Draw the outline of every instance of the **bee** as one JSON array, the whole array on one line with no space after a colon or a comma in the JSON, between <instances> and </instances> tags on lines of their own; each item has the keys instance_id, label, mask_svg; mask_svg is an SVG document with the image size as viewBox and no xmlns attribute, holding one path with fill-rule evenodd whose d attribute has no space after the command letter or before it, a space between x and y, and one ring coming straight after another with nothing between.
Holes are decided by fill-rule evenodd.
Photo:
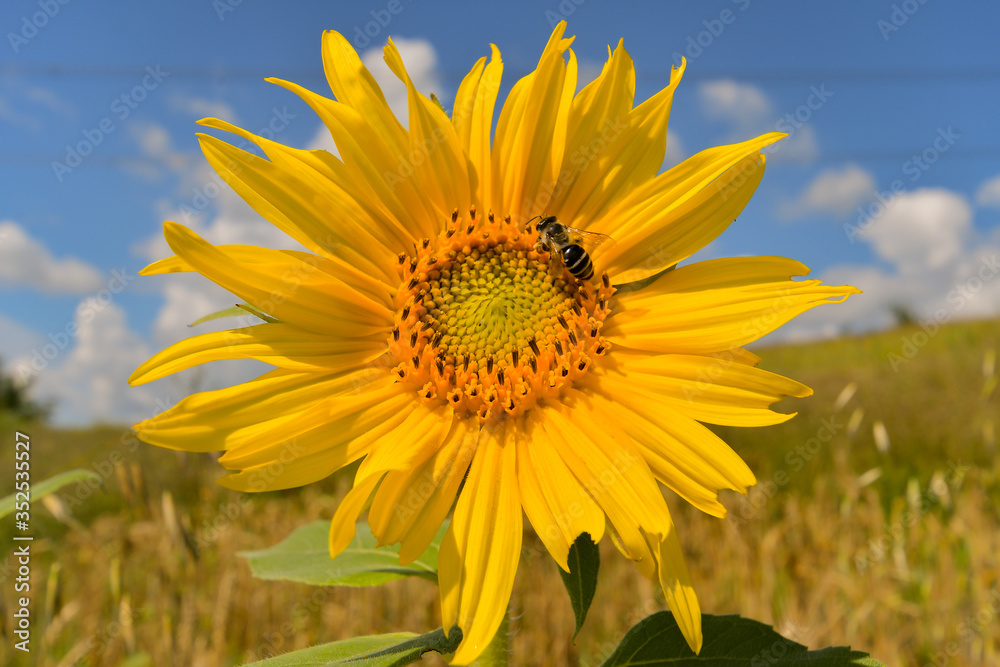
<instances>
[{"instance_id":1,"label":"bee","mask_svg":"<svg viewBox=\"0 0 1000 667\"><path fill-rule=\"evenodd\" d=\"M582 281L591 279L595 273L590 255L583 246L585 243L593 247L612 240L610 236L594 232L589 232L564 225L554 216L537 216L528 221L543 218L535 225L539 235L536 244L537 249L548 252L558 251L564 265L575 278Z\"/></svg>"}]
</instances>

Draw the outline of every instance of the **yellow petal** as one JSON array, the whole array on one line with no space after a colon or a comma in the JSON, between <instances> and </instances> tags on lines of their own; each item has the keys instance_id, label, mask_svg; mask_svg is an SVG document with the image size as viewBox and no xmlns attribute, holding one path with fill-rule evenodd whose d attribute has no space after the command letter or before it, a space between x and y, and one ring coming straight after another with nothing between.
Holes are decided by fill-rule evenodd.
<instances>
[{"instance_id":1,"label":"yellow petal","mask_svg":"<svg viewBox=\"0 0 1000 667\"><path fill-rule=\"evenodd\" d=\"M254 426L229 433L226 438L226 452L218 461L230 470L246 470L280 461L284 465L292 458L303 458L328 449L331 461L336 460L336 469L359 458L384 434L404 421L406 415L396 415L392 410L411 409L414 398L386 378L353 391L326 397L298 412L270 420L263 420ZM332 431L332 435L319 436L324 431Z\"/></svg>"},{"instance_id":2,"label":"yellow petal","mask_svg":"<svg viewBox=\"0 0 1000 667\"><path fill-rule=\"evenodd\" d=\"M338 506L331 523L329 538L329 545L330 557L334 558L342 552L355 537L357 520L359 516L381 477L375 476L357 477L354 485Z\"/></svg>"},{"instance_id":3,"label":"yellow petal","mask_svg":"<svg viewBox=\"0 0 1000 667\"><path fill-rule=\"evenodd\" d=\"M541 212L549 203L549 194L556 186L565 146L569 110L575 90L577 70L575 57L571 51L568 65L563 56L573 39L562 39L566 22L560 22L555 28L535 70L516 85L501 111L496 140L498 150L494 152L493 169L502 182L500 211L505 211L515 219L526 219Z\"/></svg>"},{"instance_id":4,"label":"yellow petal","mask_svg":"<svg viewBox=\"0 0 1000 667\"><path fill-rule=\"evenodd\" d=\"M387 352L387 342L380 336L368 339L344 339L332 341L328 335L310 333L282 323L266 323L243 328L203 334L179 341L144 362L128 379L134 387L209 361L228 359L253 359L291 370L312 370L316 372L337 372L364 367Z\"/></svg>"},{"instance_id":5,"label":"yellow petal","mask_svg":"<svg viewBox=\"0 0 1000 667\"><path fill-rule=\"evenodd\" d=\"M314 168L321 162L320 151L310 153L302 150L296 157L286 157L285 164L274 163L230 145L210 135L198 134L199 140L204 154L217 173L256 211L276 226L318 254L335 255L364 271L389 282L394 277L386 271L390 259L406 245L386 232L382 226L363 226L353 221L364 222L364 216L346 193L327 178L319 177ZM286 155L291 149L259 139L262 144L271 148L274 156ZM201 123L249 134L219 121L205 119ZM384 232L378 236L372 235L372 230ZM307 160L301 154L308 154L311 158Z\"/></svg>"},{"instance_id":6,"label":"yellow petal","mask_svg":"<svg viewBox=\"0 0 1000 667\"><path fill-rule=\"evenodd\" d=\"M349 410L362 409L367 404L396 400L402 390L385 371L366 369L336 374L301 373L278 369L247 383L223 389L195 394L184 399L167 411L133 426L140 439L151 444L177 450L200 452L233 450L246 446L245 453L255 447L278 446L285 440L318 425L328 422L338 395L349 392L349 399L336 404Z\"/></svg>"},{"instance_id":7,"label":"yellow petal","mask_svg":"<svg viewBox=\"0 0 1000 667\"><path fill-rule=\"evenodd\" d=\"M231 387L192 394L162 413L137 424L133 427L142 441L166 448L196 452L222 451L225 447L226 433L260 422L262 414L275 417L296 413L328 395L331 384L338 381L333 374L308 373L278 369L245 383Z\"/></svg>"},{"instance_id":8,"label":"yellow petal","mask_svg":"<svg viewBox=\"0 0 1000 667\"><path fill-rule=\"evenodd\" d=\"M778 257L743 257L712 260L682 267L666 273L640 291L616 293L613 314L602 333L615 345L644 351L698 354L726 350L747 344L772 331L798 315L818 305L843 302L850 294L860 293L856 288L827 286L816 280L792 281L791 276L808 274L808 268L795 261Z\"/></svg>"},{"instance_id":9,"label":"yellow petal","mask_svg":"<svg viewBox=\"0 0 1000 667\"><path fill-rule=\"evenodd\" d=\"M380 210L417 236L434 237L443 227L444 221L437 217L438 213L419 189L420 182L411 178L416 167L415 160L380 135L363 113L349 106L318 95L291 82L273 78L267 80L294 92L310 105L328 127L342 157L346 175L351 179L342 185L359 201L363 201L373 210Z\"/></svg>"},{"instance_id":10,"label":"yellow petal","mask_svg":"<svg viewBox=\"0 0 1000 667\"><path fill-rule=\"evenodd\" d=\"M407 86L409 117L409 156L414 168L411 178L416 180L423 195L432 205L439 219L443 219L457 209L463 212L469 209L472 204L468 166L457 132L447 115L431 100L417 91L405 68L399 53L390 37L384 50L386 62L390 69Z\"/></svg>"},{"instance_id":11,"label":"yellow petal","mask_svg":"<svg viewBox=\"0 0 1000 667\"><path fill-rule=\"evenodd\" d=\"M743 348L732 348L732 349L709 353L707 356L729 362L740 363L753 367L759 365L762 360L761 357Z\"/></svg>"},{"instance_id":12,"label":"yellow petal","mask_svg":"<svg viewBox=\"0 0 1000 667\"><path fill-rule=\"evenodd\" d=\"M595 264L611 274L616 285L647 278L685 259L712 241L734 221L749 200L763 176L765 161L764 154L753 154L726 171L713 182L685 200L667 203L657 198L658 209L649 201L619 213L626 221L613 236L616 242L603 244L594 251Z\"/></svg>"},{"instance_id":13,"label":"yellow petal","mask_svg":"<svg viewBox=\"0 0 1000 667\"><path fill-rule=\"evenodd\" d=\"M599 482L603 492L627 509L634 521L648 530L664 522L668 516L665 501L647 465L628 439L621 438L616 425L601 423L594 415L592 398L579 391L571 389L566 392L563 411L549 410L546 415L552 424L561 428L567 445L571 444L571 438L579 439L580 444L574 448L574 452ZM565 460L567 452L561 452ZM593 494L595 489L587 487Z\"/></svg>"},{"instance_id":14,"label":"yellow petal","mask_svg":"<svg viewBox=\"0 0 1000 667\"><path fill-rule=\"evenodd\" d=\"M722 517L726 514L725 507L718 500L718 491L727 488L746 494L748 486L755 484L755 477L740 457L723 441L708 429L680 412L662 403L657 396L637 391L620 394L594 381L593 385L609 393L607 397L595 392L592 398L595 420L618 424L622 432L633 441L649 465L656 478L698 508L712 515Z\"/></svg>"},{"instance_id":15,"label":"yellow petal","mask_svg":"<svg viewBox=\"0 0 1000 667\"><path fill-rule=\"evenodd\" d=\"M172 250L203 275L262 311L284 322L312 332L347 337L360 337L391 330L393 321L392 311L364 296L342 281L299 258L263 248L258 249L259 261L253 264L241 264L178 223L165 222L164 235Z\"/></svg>"},{"instance_id":16,"label":"yellow petal","mask_svg":"<svg viewBox=\"0 0 1000 667\"><path fill-rule=\"evenodd\" d=\"M449 405L437 405L429 406L421 402L412 406L395 438L382 438L372 446L372 450L359 469L358 476L379 474L391 470L406 470L419 465L425 461L438 450L450 430L454 416L453 408Z\"/></svg>"},{"instance_id":17,"label":"yellow petal","mask_svg":"<svg viewBox=\"0 0 1000 667\"><path fill-rule=\"evenodd\" d=\"M357 518L377 484L392 470L403 470L420 464L423 460L407 459L397 459L376 456L378 451L384 452L398 442L402 448L412 451L430 449L430 453L436 451L451 428L451 408L432 410L417 402L407 413L395 408L400 418L390 431L380 433L370 447L371 452L362 464L355 477L355 485L338 507L331 525L330 540L331 556L335 556L347 546L354 537Z\"/></svg>"},{"instance_id":18,"label":"yellow petal","mask_svg":"<svg viewBox=\"0 0 1000 667\"><path fill-rule=\"evenodd\" d=\"M374 275L366 273L338 257L317 255L293 250L276 250L275 252L286 255L292 260L313 265L319 270L342 280L350 286L374 301L388 307L393 307L392 290L398 287L398 276L393 277L391 282L381 279L380 274ZM139 275L146 276L176 273L194 272L195 268L176 254L152 263L140 270ZM259 246L239 245L217 245L216 248L230 256L235 262L252 264L260 262L262 258Z\"/></svg>"},{"instance_id":19,"label":"yellow petal","mask_svg":"<svg viewBox=\"0 0 1000 667\"><path fill-rule=\"evenodd\" d=\"M492 177L491 182L492 202L489 208L495 212L501 213L507 210L507 200L504 195L505 189L511 187L506 184L509 173L503 165L509 164L516 145L515 140L519 131L529 89L536 73L532 71L515 83L501 107L494 137L491 164Z\"/></svg>"},{"instance_id":20,"label":"yellow petal","mask_svg":"<svg viewBox=\"0 0 1000 667\"><path fill-rule=\"evenodd\" d=\"M543 429L529 419L528 431L517 442L517 469L518 485L522 505L529 521L555 561L563 570L568 571L568 553L576 538L583 533L588 533L595 543L599 543L604 535L605 515L588 491L574 476Z\"/></svg>"},{"instance_id":21,"label":"yellow petal","mask_svg":"<svg viewBox=\"0 0 1000 667\"><path fill-rule=\"evenodd\" d=\"M611 169L615 154L628 143L623 139L634 99L635 75L632 61L620 42L605 64L601 74L576 95L572 102L567 121L567 142L563 156L558 185L545 212L556 215L564 222L572 226L585 227L589 221L577 219L581 204L605 184L616 179L621 169ZM590 208L587 213L594 214L594 209Z\"/></svg>"},{"instance_id":22,"label":"yellow petal","mask_svg":"<svg viewBox=\"0 0 1000 667\"><path fill-rule=\"evenodd\" d=\"M522 516L516 481L516 455L513 428L505 421L495 429L484 430L439 555L439 573L443 624L446 631L456 624L463 630L463 640L453 658L453 664L466 665L476 659L492 639L506 613L512 589L522 542Z\"/></svg>"},{"instance_id":23,"label":"yellow petal","mask_svg":"<svg viewBox=\"0 0 1000 667\"><path fill-rule=\"evenodd\" d=\"M290 211L299 220L305 214L316 221L315 226L324 231L322 237L317 239L324 250L334 255L345 250L344 246L356 249L362 244L382 246L392 254L410 246L415 238L414 231L363 198L356 197L343 163L325 150L306 150L290 147L249 132L225 121L213 118L204 118L198 124L236 134L258 145L277 169L291 179L286 184L296 188L290 191L298 196L300 209L289 208L289 204L279 196L272 196L273 188L261 183L250 173L244 178L261 186L257 191L282 211ZM241 167L245 161L264 173L273 171L252 154L243 153L223 142L213 143L214 137L201 141L213 151L221 151L229 158L226 168ZM234 177L238 180L241 175L238 171Z\"/></svg>"},{"instance_id":24,"label":"yellow petal","mask_svg":"<svg viewBox=\"0 0 1000 667\"><path fill-rule=\"evenodd\" d=\"M479 425L474 419L456 419L450 432L438 450L425 462L408 470L395 470L388 472L373 501L368 518L372 531L382 544L402 543L399 555L401 564L408 564L424 553L453 505L459 488L475 452L479 434Z\"/></svg>"},{"instance_id":25,"label":"yellow petal","mask_svg":"<svg viewBox=\"0 0 1000 667\"><path fill-rule=\"evenodd\" d=\"M248 440L230 449L219 461L226 467L240 471L217 480L221 485L235 490L255 492L292 488L317 481L365 456L375 441L392 433L403 421L403 412L412 402L412 397L397 391L371 392L367 398L356 397L339 401L331 400L344 414L323 419L323 409L330 406L321 403L289 420L274 420L270 423L284 421L284 428L264 432L261 437Z\"/></svg>"},{"instance_id":26,"label":"yellow petal","mask_svg":"<svg viewBox=\"0 0 1000 667\"><path fill-rule=\"evenodd\" d=\"M658 569L659 581L668 605L689 646L696 654L700 652L703 642L700 605L696 595L688 572L675 526L671 523L668 530L658 544Z\"/></svg>"},{"instance_id":27,"label":"yellow petal","mask_svg":"<svg viewBox=\"0 0 1000 667\"><path fill-rule=\"evenodd\" d=\"M406 130L393 113L385 99L383 92L350 43L344 36L335 31L326 31L323 35L323 64L325 73L332 92L337 100L355 109L367 120L373 129L385 143L392 146L401 154L407 146Z\"/></svg>"},{"instance_id":28,"label":"yellow petal","mask_svg":"<svg viewBox=\"0 0 1000 667\"><path fill-rule=\"evenodd\" d=\"M670 84L634 109L630 107L634 94L634 69L631 60L620 42L600 78L582 91L575 101L570 121L572 129L577 113L585 119L568 145L561 175L579 172L571 185L563 188L564 196L556 198L550 211L572 226L588 229L618 202L638 188L646 185L661 168L666 145L667 123L674 92L683 75L684 67L672 69ZM599 81L601 85L587 98L588 89Z\"/></svg>"},{"instance_id":29,"label":"yellow petal","mask_svg":"<svg viewBox=\"0 0 1000 667\"><path fill-rule=\"evenodd\" d=\"M661 402L698 421L716 424L738 426L762 426L784 422L795 415L772 412L768 407L786 396L803 397L813 394L811 389L791 379L746 365L735 358L729 359L707 356L673 354L628 356L620 351L614 355L620 369L603 375L600 380L602 387L611 395L640 391L658 396Z\"/></svg>"},{"instance_id":30,"label":"yellow petal","mask_svg":"<svg viewBox=\"0 0 1000 667\"><path fill-rule=\"evenodd\" d=\"M488 210L493 206L491 136L494 109L501 81L503 65L497 46L491 44L492 56L489 64L485 66L485 58L480 59L459 86L452 114L452 119L462 147L469 160L473 199L479 208Z\"/></svg>"},{"instance_id":31,"label":"yellow petal","mask_svg":"<svg viewBox=\"0 0 1000 667\"><path fill-rule=\"evenodd\" d=\"M551 408L538 416L538 421L579 483L584 486L611 521L629 557L637 560L637 565L651 573L655 567L643 554L647 549L642 530L655 531L668 520L666 504L652 474L643 458L610 424L596 424L589 415L586 398L577 392L572 392L571 417Z\"/></svg>"},{"instance_id":32,"label":"yellow petal","mask_svg":"<svg viewBox=\"0 0 1000 667\"><path fill-rule=\"evenodd\" d=\"M783 138L785 133L771 132L741 143L709 148L694 155L636 188L615 205L613 209L592 224L593 230L613 235L624 234L633 228L646 224L649 213L674 208L692 198L742 161L759 153L761 149ZM646 212L645 216L621 217L631 211L637 213Z\"/></svg>"}]
</instances>

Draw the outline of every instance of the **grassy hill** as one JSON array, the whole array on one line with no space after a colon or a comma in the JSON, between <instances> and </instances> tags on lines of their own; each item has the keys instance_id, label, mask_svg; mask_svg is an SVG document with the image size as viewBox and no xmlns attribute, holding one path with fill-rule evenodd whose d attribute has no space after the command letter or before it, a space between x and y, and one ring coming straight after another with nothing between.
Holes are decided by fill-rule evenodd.
<instances>
[{"instance_id":1,"label":"grassy hill","mask_svg":"<svg viewBox=\"0 0 1000 667\"><path fill-rule=\"evenodd\" d=\"M945 325L931 335L918 326L823 342L754 350L764 359L760 367L792 377L815 389L813 398L785 400L778 410L799 413L794 420L766 429L717 429L741 453L754 470L765 471L789 466L784 459L787 447L768 447L765 443L804 443L817 435L825 417L844 427L837 438L815 455L818 472L837 462L846 447L850 465L859 473L877 466L883 469L882 489L901 493L909 479L953 462L976 467L992 467L995 456L997 419L1000 415L1000 396L996 356L1000 348L1000 321L979 321ZM875 422L883 423L891 445L885 453L878 452L873 431ZM842 391L850 384L856 385L856 391L841 409L835 404ZM845 439L853 414L857 431Z\"/></svg>"},{"instance_id":2,"label":"grassy hill","mask_svg":"<svg viewBox=\"0 0 1000 667\"><path fill-rule=\"evenodd\" d=\"M890 664L998 664L1000 594L1000 502L995 430L1000 408L996 363L1000 322L953 323L931 333L915 327L819 343L758 349L763 368L801 380L816 391L812 398L786 401L779 409L800 414L786 424L758 429L717 428L754 469L759 483L747 498L730 493L722 499L731 512L724 521L705 516L674 498L669 498L705 612L737 613L775 624L782 633L812 647L851 643ZM30 665L231 665L323 641L397 629L425 631L438 625L437 589L424 581L401 581L372 590L318 589L252 580L237 551L271 545L305 522L330 516L351 481L344 473L303 489L249 496L230 492L211 482L222 473L212 456L175 453L135 443L121 426L62 431L31 425L33 480L75 467L91 468L104 479L103 488L75 487L33 508L35 649ZM595 604L575 646L570 643L574 619L554 565L528 533L512 604L517 619L512 650L527 664L594 664L605 643L617 641L630 624L664 606L658 591L606 542ZM10 561L5 558L0 595L6 610L14 606ZM9 625L5 625L0 664L15 664ZM0 539L11 545L9 522L3 523ZM0 494L10 492L11 475L0 479Z\"/></svg>"}]
</instances>

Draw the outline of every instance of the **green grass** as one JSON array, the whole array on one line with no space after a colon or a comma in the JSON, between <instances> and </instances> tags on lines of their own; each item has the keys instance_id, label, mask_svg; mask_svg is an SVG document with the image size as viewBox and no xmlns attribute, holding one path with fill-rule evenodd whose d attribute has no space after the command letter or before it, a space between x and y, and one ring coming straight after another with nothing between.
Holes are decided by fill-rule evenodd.
<instances>
[{"instance_id":1,"label":"green grass","mask_svg":"<svg viewBox=\"0 0 1000 667\"><path fill-rule=\"evenodd\" d=\"M754 470L764 475L790 467L785 459L789 451L815 437L826 419L843 428L842 436L855 409L864 413L854 438L838 437L823 446L803 470L824 471L837 463L837 454L847 447L850 467L859 473L875 467L883 467L880 488L895 495L903 492L910 477L928 475L952 463L976 467L993 467L996 443L984 440L984 426L1000 416L1000 392L995 390L996 369L991 379L983 376L984 357L1000 350L1000 324L996 320L945 325L909 358L902 356L907 341L923 341L924 332L917 326L870 335L802 345L792 345L754 350L764 359L759 367L797 379L815 390L808 399L787 399L775 407L782 412L798 411L798 417L783 424L763 429L717 428L717 432L741 453ZM881 455L876 448L873 433L874 421L883 422L892 442L889 452ZM834 410L839 393L853 381L858 386L855 394L841 411ZM812 486L805 475L792 475L791 487L808 496Z\"/></svg>"},{"instance_id":2,"label":"green grass","mask_svg":"<svg viewBox=\"0 0 1000 667\"><path fill-rule=\"evenodd\" d=\"M704 610L712 614L737 613L776 625L779 631L813 648L840 643L868 650L887 664L923 664L946 658L950 665L996 664L1000 656L996 614L984 627L976 622L1000 596L1000 501L994 420L1000 412L1000 396L989 360L1000 347L1000 322L953 323L926 337L915 327L821 343L757 349L763 368L798 379L816 390L812 398L784 401L778 409L800 414L785 424L758 429L716 429L752 467L760 482L747 499L732 493L722 497L731 514L724 521L708 517L667 494ZM37 480L74 467L92 468L105 479L103 489L69 488L56 501L32 507L35 651L30 662L16 663L9 625L0 650L0 664L79 665L237 664L256 656L372 632L428 631L439 624L435 586L423 581L400 581L375 589L322 589L253 580L236 551L269 547L306 522L329 517L352 480L348 470L304 489L245 496L212 483L223 472L212 456L177 453L134 443L122 427L63 430L24 425L32 440L32 477ZM664 607L661 594L604 540L601 581L590 614L574 646L572 612L554 565L535 537L527 533L514 597L513 650L524 664L588 664L642 617ZM883 423L892 445L879 452L872 432L875 422ZM9 579L0 574L3 608L14 609L14 591ZM850 382L858 387L849 401L838 407L837 398ZM9 520L0 527L2 543L11 545ZM11 476L3 475L0 494L10 493ZM0 421L8 435L18 425ZM825 439L824 424L836 432Z\"/></svg>"}]
</instances>

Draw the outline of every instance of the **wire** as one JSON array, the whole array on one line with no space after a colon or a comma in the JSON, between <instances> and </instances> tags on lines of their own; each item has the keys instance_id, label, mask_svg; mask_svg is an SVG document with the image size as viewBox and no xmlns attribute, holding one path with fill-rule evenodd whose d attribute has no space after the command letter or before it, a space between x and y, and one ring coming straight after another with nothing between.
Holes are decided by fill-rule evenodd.
<instances>
[{"instance_id":1,"label":"wire","mask_svg":"<svg viewBox=\"0 0 1000 667\"><path fill-rule=\"evenodd\" d=\"M912 150L892 149L854 152L848 151L822 151L808 163L832 163L839 164L849 162L869 163L874 162L890 162L903 163L921 155L927 146ZM168 167L163 161L139 155L93 153L85 159L87 165L116 168L139 167ZM1000 158L1000 146L972 147L953 146L941 157L948 160L957 159L987 159L992 160ZM50 165L54 162L63 162L66 158L65 154L0 154L0 165ZM780 155L775 155L774 164L782 164Z\"/></svg>"},{"instance_id":2,"label":"wire","mask_svg":"<svg viewBox=\"0 0 1000 667\"><path fill-rule=\"evenodd\" d=\"M991 81L1000 81L1000 64L949 68L907 69L852 69L776 70L761 71L749 70L701 70L689 68L686 78L698 80L705 79L725 79L763 81L779 84L848 81L863 83L886 83L918 81L922 84ZM171 65L157 64L174 79L199 79L218 83L230 80L248 80L259 81L275 75L289 80L323 80L325 76L320 68L291 68L278 65L261 68L241 66ZM141 77L146 73L145 66L91 65L69 65L58 63L15 62L0 63L0 74L60 77ZM638 73L643 81L658 81L669 80L670 68L639 69ZM448 80L463 78L468 72L461 70L439 70L437 75ZM516 79L529 71L519 73L506 70Z\"/></svg>"}]
</instances>

